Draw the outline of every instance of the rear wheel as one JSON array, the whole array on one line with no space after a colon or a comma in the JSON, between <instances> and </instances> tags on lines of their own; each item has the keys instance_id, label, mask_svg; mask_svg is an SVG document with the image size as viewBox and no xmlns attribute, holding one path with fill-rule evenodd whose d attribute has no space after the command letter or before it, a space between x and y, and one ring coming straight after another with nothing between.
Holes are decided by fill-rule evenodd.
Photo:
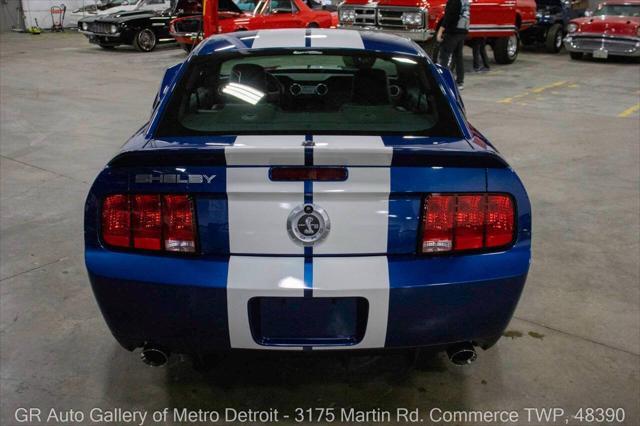
<instances>
[{"instance_id":1,"label":"rear wheel","mask_svg":"<svg viewBox=\"0 0 640 426\"><path fill-rule=\"evenodd\" d=\"M571 59L575 60L579 60L583 58L583 53L579 52L570 52L570 55Z\"/></svg>"},{"instance_id":2,"label":"rear wheel","mask_svg":"<svg viewBox=\"0 0 640 426\"><path fill-rule=\"evenodd\" d=\"M518 55L519 51L519 37L515 34L509 37L503 37L496 39L493 45L494 57L495 61L499 64L509 64L513 63L516 59Z\"/></svg>"},{"instance_id":3,"label":"rear wheel","mask_svg":"<svg viewBox=\"0 0 640 426\"><path fill-rule=\"evenodd\" d=\"M144 52L149 52L155 49L157 42L157 38L155 34L152 30L148 29L142 29L135 34L134 39L134 45L139 51Z\"/></svg>"},{"instance_id":4,"label":"rear wheel","mask_svg":"<svg viewBox=\"0 0 640 426\"><path fill-rule=\"evenodd\" d=\"M550 53L559 53L562 47L563 33L562 25L558 24L552 25L547 32L545 44L545 50Z\"/></svg>"}]
</instances>

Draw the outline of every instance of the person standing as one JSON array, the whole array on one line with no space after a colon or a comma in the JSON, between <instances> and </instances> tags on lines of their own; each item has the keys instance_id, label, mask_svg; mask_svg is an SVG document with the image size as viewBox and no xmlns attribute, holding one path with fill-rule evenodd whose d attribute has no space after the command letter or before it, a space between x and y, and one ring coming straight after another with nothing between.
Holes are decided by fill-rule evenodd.
<instances>
[{"instance_id":1,"label":"person standing","mask_svg":"<svg viewBox=\"0 0 640 426\"><path fill-rule=\"evenodd\" d=\"M471 41L473 52L473 67L474 71L479 72L484 72L489 71L490 68L488 63L488 59L486 51L486 38L482 37L483 38L473 38Z\"/></svg>"},{"instance_id":2,"label":"person standing","mask_svg":"<svg viewBox=\"0 0 640 426\"><path fill-rule=\"evenodd\" d=\"M437 34L437 41L441 43L440 50L440 64L451 69L455 60L456 81L460 90L464 89L464 71L463 52L464 42L468 34L470 19L470 0L448 0L445 9L445 13Z\"/></svg>"}]
</instances>

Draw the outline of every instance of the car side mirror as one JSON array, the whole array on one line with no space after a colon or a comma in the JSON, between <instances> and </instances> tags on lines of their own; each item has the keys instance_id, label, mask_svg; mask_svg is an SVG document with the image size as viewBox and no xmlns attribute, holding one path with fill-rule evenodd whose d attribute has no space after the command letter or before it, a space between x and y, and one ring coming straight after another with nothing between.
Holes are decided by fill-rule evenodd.
<instances>
[{"instance_id":1,"label":"car side mirror","mask_svg":"<svg viewBox=\"0 0 640 426\"><path fill-rule=\"evenodd\" d=\"M593 11L591 10L587 10L584 12L584 16L587 17L592 17L593 15Z\"/></svg>"},{"instance_id":2,"label":"car side mirror","mask_svg":"<svg viewBox=\"0 0 640 426\"><path fill-rule=\"evenodd\" d=\"M445 90L447 90L447 94L454 97L459 108L465 113L465 107L458 89L456 81L453 75L449 69L439 64L435 64L436 70L441 76L444 81L445 85Z\"/></svg>"},{"instance_id":3,"label":"car side mirror","mask_svg":"<svg viewBox=\"0 0 640 426\"><path fill-rule=\"evenodd\" d=\"M153 110L155 110L164 97L170 92L171 86L174 82L176 76L182 65L182 63L179 63L170 67L166 70L158 92L154 100L153 105Z\"/></svg>"}]
</instances>

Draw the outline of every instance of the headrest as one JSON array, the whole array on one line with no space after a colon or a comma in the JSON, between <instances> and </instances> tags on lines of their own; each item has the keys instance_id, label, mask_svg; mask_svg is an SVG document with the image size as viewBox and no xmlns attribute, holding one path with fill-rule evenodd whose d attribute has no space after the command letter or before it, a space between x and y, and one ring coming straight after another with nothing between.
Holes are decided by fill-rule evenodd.
<instances>
[{"instance_id":1,"label":"headrest","mask_svg":"<svg viewBox=\"0 0 640 426\"><path fill-rule=\"evenodd\" d=\"M264 93L267 91L267 76L263 67L255 64L237 64L232 69L230 79L233 83L234 82L249 86Z\"/></svg>"},{"instance_id":2,"label":"headrest","mask_svg":"<svg viewBox=\"0 0 640 426\"><path fill-rule=\"evenodd\" d=\"M385 71L380 69L359 69L354 75L354 89L353 102L359 104L372 104L374 105L389 104L389 92L387 75Z\"/></svg>"}]
</instances>

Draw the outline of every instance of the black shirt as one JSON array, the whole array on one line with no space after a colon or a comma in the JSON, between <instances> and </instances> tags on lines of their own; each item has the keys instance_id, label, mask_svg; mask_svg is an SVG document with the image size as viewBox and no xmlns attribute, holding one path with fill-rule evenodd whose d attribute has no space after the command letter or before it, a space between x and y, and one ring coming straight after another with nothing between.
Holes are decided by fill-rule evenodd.
<instances>
[{"instance_id":1,"label":"black shirt","mask_svg":"<svg viewBox=\"0 0 640 426\"><path fill-rule=\"evenodd\" d=\"M462 7L461 0L448 0L445 9L445 13L443 18L441 22L441 26L445 28L445 33L454 34L467 34L469 30L456 28L460 18L461 12Z\"/></svg>"}]
</instances>

